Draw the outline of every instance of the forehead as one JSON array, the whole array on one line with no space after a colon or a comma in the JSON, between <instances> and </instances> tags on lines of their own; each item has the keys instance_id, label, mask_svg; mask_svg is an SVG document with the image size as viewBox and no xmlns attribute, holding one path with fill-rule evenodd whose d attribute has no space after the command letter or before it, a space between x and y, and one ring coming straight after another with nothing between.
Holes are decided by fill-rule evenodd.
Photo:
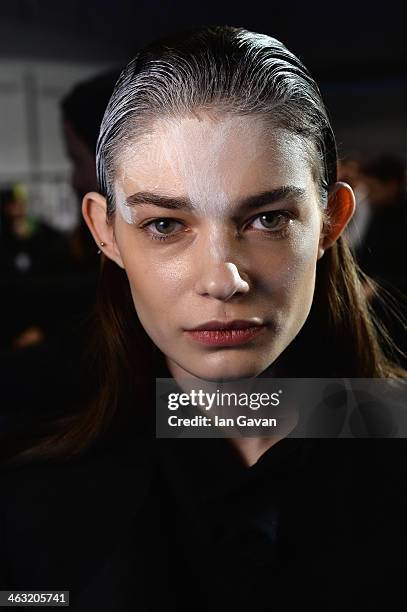
<instances>
[{"instance_id":1,"label":"forehead","mask_svg":"<svg viewBox=\"0 0 407 612\"><path fill-rule=\"evenodd\" d=\"M311 172L301 139L285 130L268 126L261 117L228 115L219 116L204 112L182 117L157 119L147 133L125 148L117 159L116 188L127 196L137 191L153 191L169 195L187 195L196 206L206 198L212 198L217 192L219 202L219 195L228 200L254 189L276 188L288 184L293 184L305 188L310 184Z\"/></svg>"}]
</instances>

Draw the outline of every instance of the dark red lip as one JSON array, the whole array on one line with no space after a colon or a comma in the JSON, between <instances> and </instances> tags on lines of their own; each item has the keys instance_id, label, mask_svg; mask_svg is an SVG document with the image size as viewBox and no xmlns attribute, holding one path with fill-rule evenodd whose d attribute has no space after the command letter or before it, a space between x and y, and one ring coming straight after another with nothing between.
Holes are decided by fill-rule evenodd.
<instances>
[{"instance_id":1,"label":"dark red lip","mask_svg":"<svg viewBox=\"0 0 407 612\"><path fill-rule=\"evenodd\" d=\"M264 323L256 322L248 320L238 320L226 321L212 320L203 324L191 329L185 331L215 331L219 330L240 329L247 329L253 327L259 327L264 325Z\"/></svg>"},{"instance_id":2,"label":"dark red lip","mask_svg":"<svg viewBox=\"0 0 407 612\"><path fill-rule=\"evenodd\" d=\"M250 326L246 323L244 328L240 327L224 329L216 329L186 330L186 334L195 341L201 344L214 347L230 347L244 344L249 342L259 335L266 329L266 325L252 325Z\"/></svg>"}]
</instances>

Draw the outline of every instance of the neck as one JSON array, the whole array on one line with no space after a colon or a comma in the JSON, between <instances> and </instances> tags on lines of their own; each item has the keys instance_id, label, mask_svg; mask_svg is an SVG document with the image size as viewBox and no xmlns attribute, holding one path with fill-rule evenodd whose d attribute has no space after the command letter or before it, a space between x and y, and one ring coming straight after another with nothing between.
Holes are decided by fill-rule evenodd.
<instances>
[{"instance_id":1,"label":"neck","mask_svg":"<svg viewBox=\"0 0 407 612\"><path fill-rule=\"evenodd\" d=\"M225 438L235 449L245 466L249 468L255 464L263 454L279 441L285 437L294 426L291 422L288 430L272 437L241 437ZM187 373L175 363L166 357L165 359L166 365L171 375L175 380L180 388L185 392L190 393L192 389L199 388L208 393L213 392L225 383L203 380L191 374ZM275 373L271 366L265 371L258 378L267 377L273 377ZM247 387L247 380L245 386L246 391L251 391Z\"/></svg>"},{"instance_id":2,"label":"neck","mask_svg":"<svg viewBox=\"0 0 407 612\"><path fill-rule=\"evenodd\" d=\"M246 467L251 467L258 461L263 454L279 441L283 438L282 437L275 437L256 437L234 438L229 438L227 439L237 451L239 455Z\"/></svg>"}]
</instances>

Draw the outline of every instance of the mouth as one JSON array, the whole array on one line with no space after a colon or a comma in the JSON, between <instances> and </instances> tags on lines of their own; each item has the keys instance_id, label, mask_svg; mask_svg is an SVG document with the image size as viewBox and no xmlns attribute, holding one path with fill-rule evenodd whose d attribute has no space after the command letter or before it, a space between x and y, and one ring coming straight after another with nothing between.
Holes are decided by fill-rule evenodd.
<instances>
[{"instance_id":1,"label":"mouth","mask_svg":"<svg viewBox=\"0 0 407 612\"><path fill-rule=\"evenodd\" d=\"M220 331L227 330L234 329L232 330L246 329L254 327L259 327L264 324L262 320L258 318L254 318L250 319L239 319L227 321L215 320L211 320L204 323L191 329L185 331Z\"/></svg>"},{"instance_id":2,"label":"mouth","mask_svg":"<svg viewBox=\"0 0 407 612\"><path fill-rule=\"evenodd\" d=\"M219 321L215 320L209 321L195 328L189 330L185 330L186 334L195 341L201 344L212 346L233 346L246 343L252 340L264 331L267 325L258 319L247 320Z\"/></svg>"}]
</instances>

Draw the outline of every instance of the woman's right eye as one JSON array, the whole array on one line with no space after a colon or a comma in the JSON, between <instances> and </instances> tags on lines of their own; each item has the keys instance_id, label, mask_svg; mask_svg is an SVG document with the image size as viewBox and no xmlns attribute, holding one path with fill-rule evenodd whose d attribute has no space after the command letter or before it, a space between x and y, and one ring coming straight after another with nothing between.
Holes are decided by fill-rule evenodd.
<instances>
[{"instance_id":1,"label":"woman's right eye","mask_svg":"<svg viewBox=\"0 0 407 612\"><path fill-rule=\"evenodd\" d=\"M176 220L171 218L159 218L151 221L145 225L141 228L148 234L151 239L164 241L169 239L173 237L176 233L176 231L171 231L176 225L183 226L183 224ZM152 231L153 227L157 232Z\"/></svg>"}]
</instances>

